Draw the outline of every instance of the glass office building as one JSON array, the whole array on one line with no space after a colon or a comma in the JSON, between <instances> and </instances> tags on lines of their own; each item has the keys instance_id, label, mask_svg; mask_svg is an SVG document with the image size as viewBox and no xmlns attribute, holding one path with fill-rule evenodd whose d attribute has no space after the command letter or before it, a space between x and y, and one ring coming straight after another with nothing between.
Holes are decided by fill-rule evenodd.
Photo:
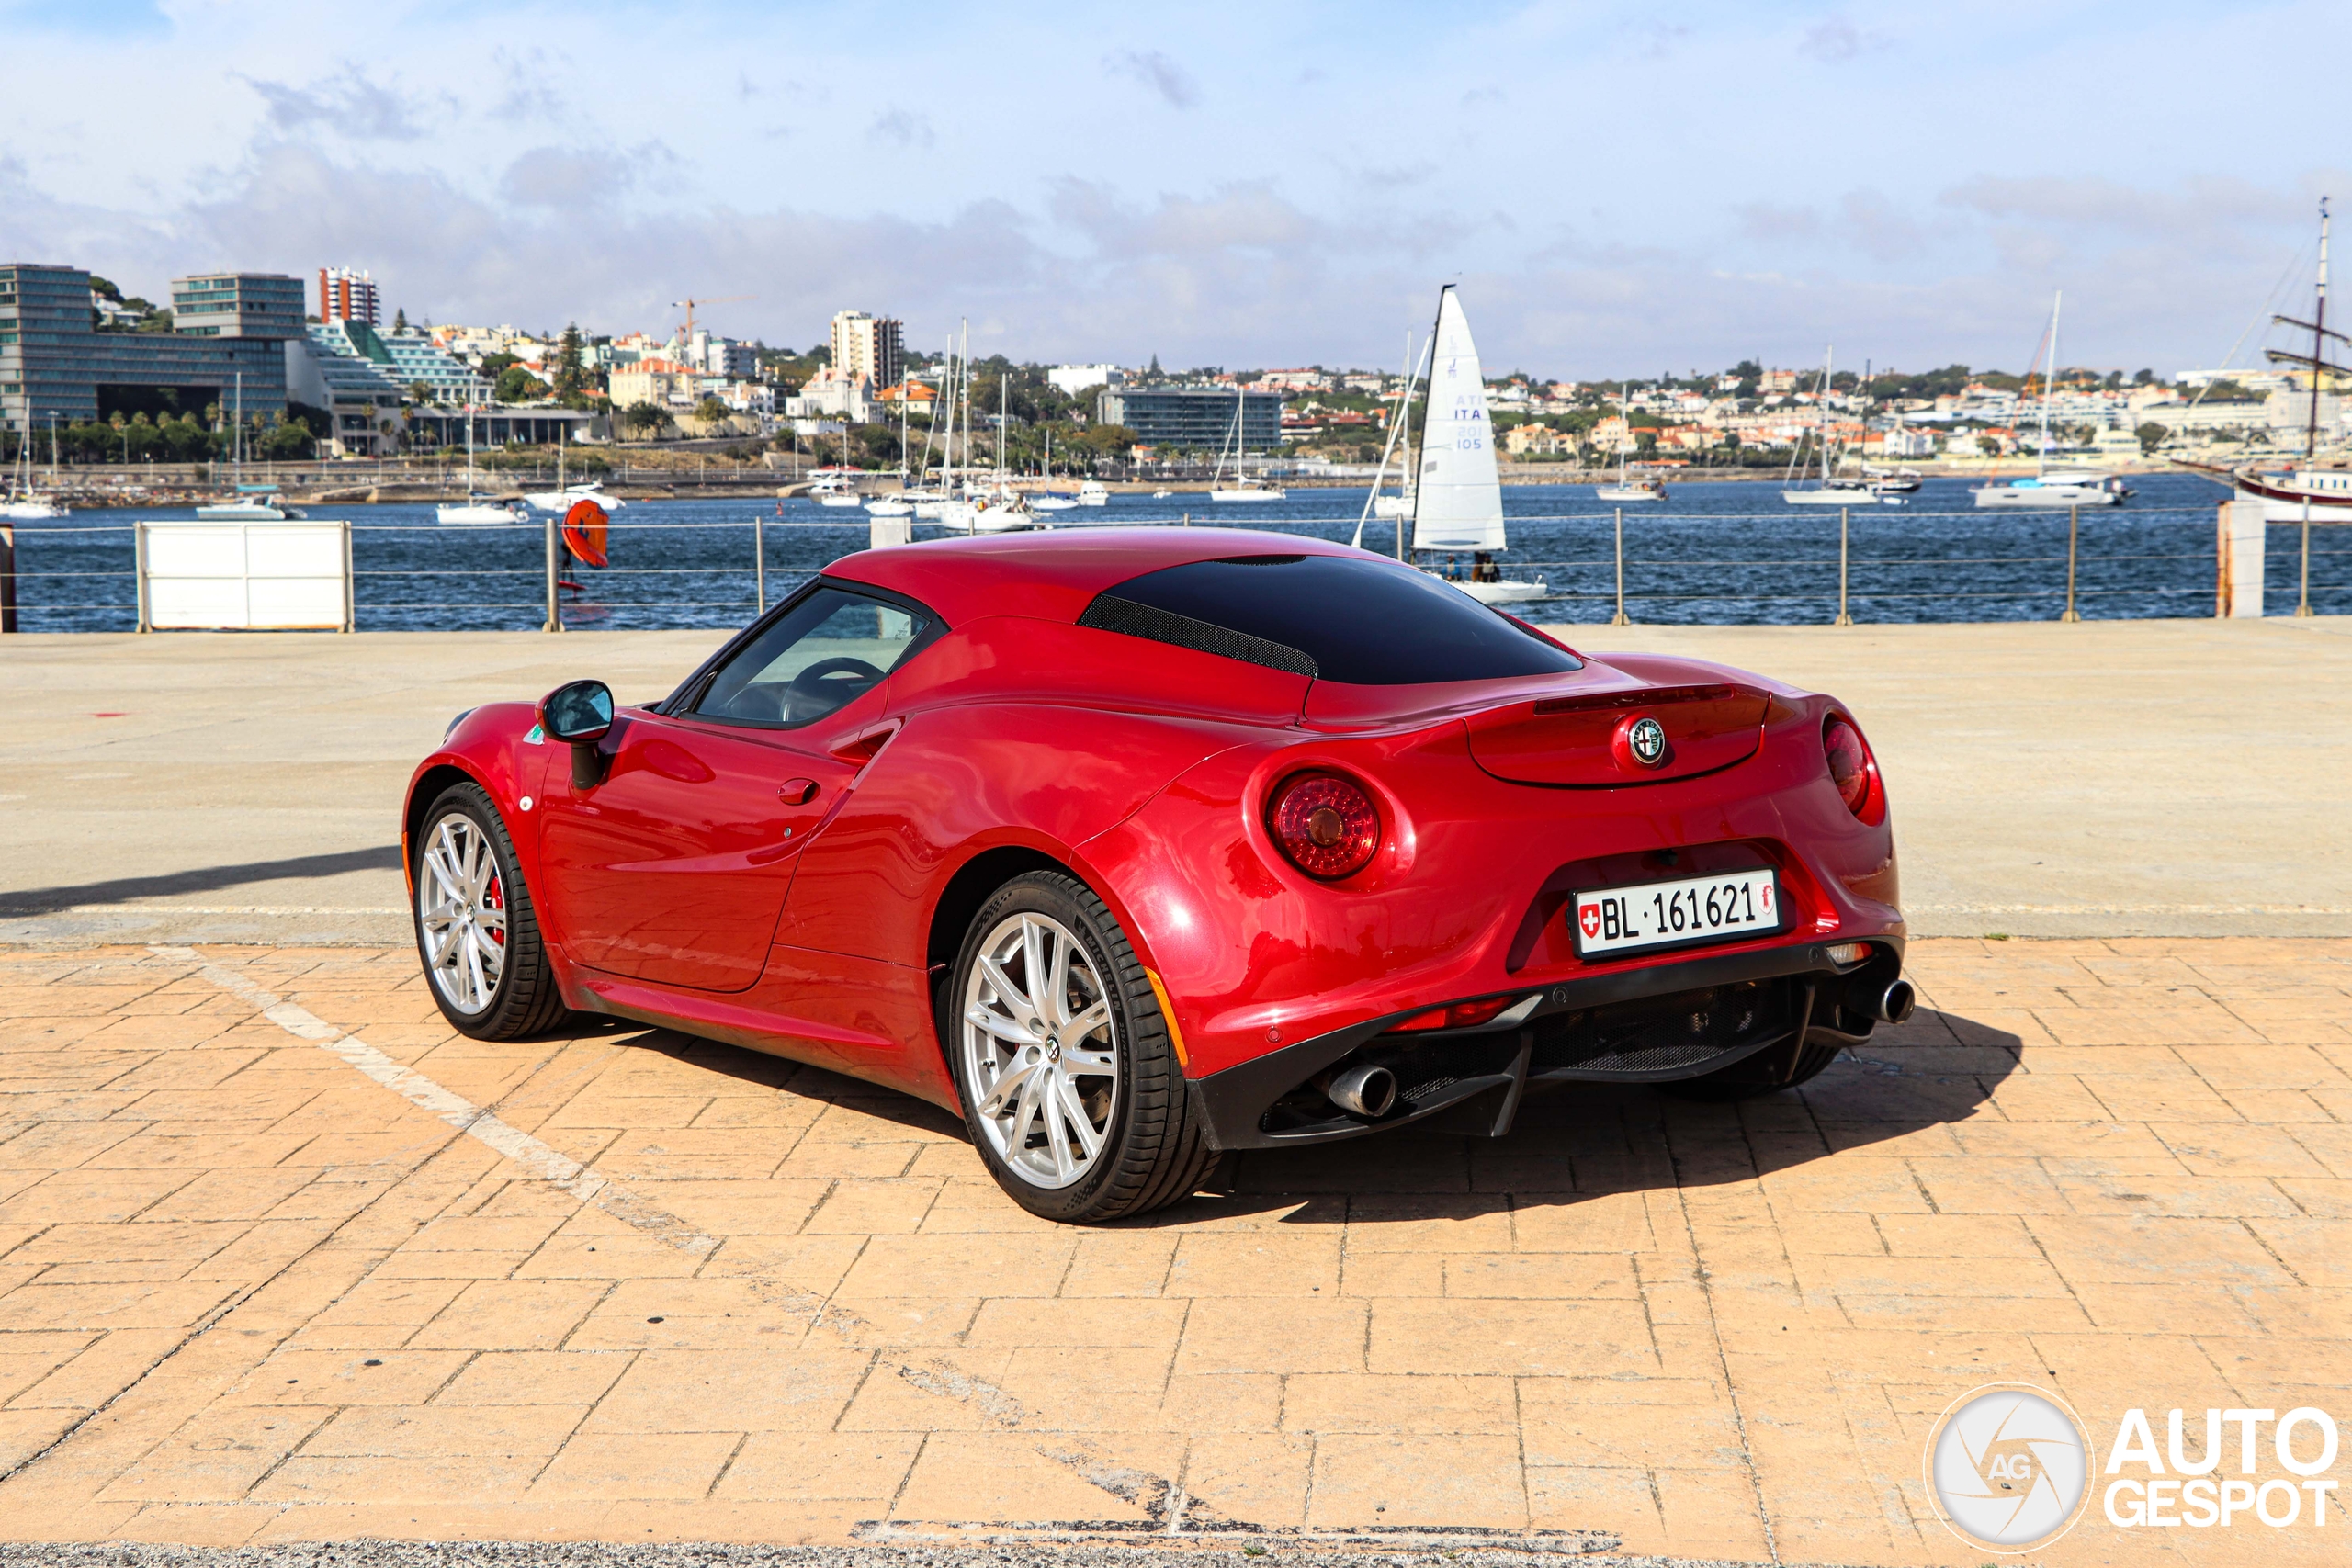
<instances>
[{"instance_id":1,"label":"glass office building","mask_svg":"<svg viewBox=\"0 0 2352 1568\"><path fill-rule=\"evenodd\" d=\"M1238 393L1227 388L1111 388L1097 396L1097 419L1100 423L1122 425L1134 432L1139 443L1152 446L1213 451L1232 449ZM1272 449L1280 441L1283 400L1280 395L1250 395L1246 399L1244 449L1255 453Z\"/></svg>"},{"instance_id":2,"label":"glass office building","mask_svg":"<svg viewBox=\"0 0 2352 1568\"><path fill-rule=\"evenodd\" d=\"M144 412L158 417L240 406L246 416L283 417L287 389L286 342L302 335L303 296L300 280L270 275L228 274L177 280L173 288L176 331L167 333L96 329L87 271L71 267L0 264L0 423L18 431Z\"/></svg>"}]
</instances>

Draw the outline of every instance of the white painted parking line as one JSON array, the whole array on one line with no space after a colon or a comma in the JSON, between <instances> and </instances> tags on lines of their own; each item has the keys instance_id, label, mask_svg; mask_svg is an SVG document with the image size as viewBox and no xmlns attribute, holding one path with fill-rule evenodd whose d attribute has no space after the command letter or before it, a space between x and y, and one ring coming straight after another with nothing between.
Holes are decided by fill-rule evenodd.
<instances>
[{"instance_id":1,"label":"white painted parking line","mask_svg":"<svg viewBox=\"0 0 2352 1568\"><path fill-rule=\"evenodd\" d=\"M526 1172L689 1254L707 1257L721 1245L721 1239L698 1230L469 1100L300 1007L257 986L231 967L210 962L189 948L153 945L148 950L160 958L195 964L205 980L253 1005L279 1028L334 1055L366 1076L522 1167Z\"/></svg>"}]
</instances>

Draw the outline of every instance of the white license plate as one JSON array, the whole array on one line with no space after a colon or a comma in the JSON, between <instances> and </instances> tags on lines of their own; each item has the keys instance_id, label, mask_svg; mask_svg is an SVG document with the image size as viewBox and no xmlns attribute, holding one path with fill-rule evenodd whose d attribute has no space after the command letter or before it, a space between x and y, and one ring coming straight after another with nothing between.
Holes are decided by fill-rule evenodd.
<instances>
[{"instance_id":1,"label":"white license plate","mask_svg":"<svg viewBox=\"0 0 2352 1568\"><path fill-rule=\"evenodd\" d=\"M1586 957L1704 942L1778 931L1783 926L1776 873L1764 869L1577 892L1571 908L1577 954Z\"/></svg>"}]
</instances>

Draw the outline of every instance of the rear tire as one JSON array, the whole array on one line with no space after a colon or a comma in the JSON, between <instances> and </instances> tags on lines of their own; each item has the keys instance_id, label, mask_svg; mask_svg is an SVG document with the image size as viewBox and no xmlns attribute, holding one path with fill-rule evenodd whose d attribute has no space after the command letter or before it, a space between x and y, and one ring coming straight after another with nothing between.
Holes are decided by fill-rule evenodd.
<instances>
[{"instance_id":1,"label":"rear tire","mask_svg":"<svg viewBox=\"0 0 2352 1568\"><path fill-rule=\"evenodd\" d=\"M940 1010L943 1035L975 1146L997 1183L1027 1212L1065 1224L1096 1224L1159 1208L1193 1195L1218 1161L1208 1146L1164 1017L1145 968L1107 906L1084 884L1062 873L1038 871L1012 878L983 902L967 932ZM1046 976L1062 976L1058 992Z\"/></svg>"},{"instance_id":2,"label":"rear tire","mask_svg":"<svg viewBox=\"0 0 2352 1568\"><path fill-rule=\"evenodd\" d=\"M435 1000L452 1027L472 1039L510 1042L545 1032L567 1015L536 919L535 905L523 877L511 838L487 791L469 782L448 787L428 807L412 849L412 914L420 954Z\"/></svg>"},{"instance_id":3,"label":"rear tire","mask_svg":"<svg viewBox=\"0 0 2352 1568\"><path fill-rule=\"evenodd\" d=\"M1816 1077L1835 1060L1841 1047L1836 1044L1807 1043L1801 1050L1792 1074L1789 1071L1786 1046L1769 1047L1724 1068L1692 1078L1658 1084L1659 1091L1676 1098L1707 1103L1733 1103L1798 1087Z\"/></svg>"}]
</instances>

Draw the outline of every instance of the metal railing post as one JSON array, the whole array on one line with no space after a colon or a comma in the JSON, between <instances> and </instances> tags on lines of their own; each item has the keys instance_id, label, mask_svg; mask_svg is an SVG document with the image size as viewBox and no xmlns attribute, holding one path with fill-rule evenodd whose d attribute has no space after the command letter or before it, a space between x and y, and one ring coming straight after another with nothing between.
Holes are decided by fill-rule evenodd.
<instances>
[{"instance_id":1,"label":"metal railing post","mask_svg":"<svg viewBox=\"0 0 2352 1568\"><path fill-rule=\"evenodd\" d=\"M1838 611L1835 625L1848 627L1853 624L1849 609L1849 509L1840 508L1840 539Z\"/></svg>"},{"instance_id":2,"label":"metal railing post","mask_svg":"<svg viewBox=\"0 0 2352 1568\"><path fill-rule=\"evenodd\" d=\"M1625 611L1624 570L1623 549L1623 512L1621 505L1615 512L1614 530L1615 536L1615 614L1611 624L1614 626L1631 625Z\"/></svg>"},{"instance_id":3,"label":"metal railing post","mask_svg":"<svg viewBox=\"0 0 2352 1568\"><path fill-rule=\"evenodd\" d=\"M12 526L0 523L0 635L13 634L18 631L15 560L15 532Z\"/></svg>"},{"instance_id":4,"label":"metal railing post","mask_svg":"<svg viewBox=\"0 0 2352 1568\"><path fill-rule=\"evenodd\" d=\"M137 521L132 525L134 536L134 568L136 596L136 633L145 634L151 631L151 607L148 571L147 524L143 521Z\"/></svg>"},{"instance_id":5,"label":"metal railing post","mask_svg":"<svg viewBox=\"0 0 2352 1568\"><path fill-rule=\"evenodd\" d=\"M2307 494L2302 501L2301 526L2301 555L2299 597L2298 605L2294 613L2296 617L2311 617L2313 613L2309 603L2309 592L2311 526L2311 501ZM2318 397L2315 389L2312 397Z\"/></svg>"},{"instance_id":6,"label":"metal railing post","mask_svg":"<svg viewBox=\"0 0 2352 1568\"><path fill-rule=\"evenodd\" d=\"M543 632L557 633L562 632L560 595L560 522L551 514L546 525L546 558L545 563L546 620L543 626Z\"/></svg>"},{"instance_id":7,"label":"metal railing post","mask_svg":"<svg viewBox=\"0 0 2352 1568\"><path fill-rule=\"evenodd\" d=\"M755 513L753 519L756 614L763 615L765 607L764 575L763 520Z\"/></svg>"},{"instance_id":8,"label":"metal railing post","mask_svg":"<svg viewBox=\"0 0 2352 1568\"><path fill-rule=\"evenodd\" d=\"M2076 609L2077 559L2079 506L2069 508L2069 536L2066 602L2061 619L2063 623L2071 624L2079 622L2080 616Z\"/></svg>"},{"instance_id":9,"label":"metal railing post","mask_svg":"<svg viewBox=\"0 0 2352 1568\"><path fill-rule=\"evenodd\" d=\"M345 616L341 631L346 634L356 632L356 578L354 570L353 536L352 525L346 520L340 524L343 547Z\"/></svg>"}]
</instances>

